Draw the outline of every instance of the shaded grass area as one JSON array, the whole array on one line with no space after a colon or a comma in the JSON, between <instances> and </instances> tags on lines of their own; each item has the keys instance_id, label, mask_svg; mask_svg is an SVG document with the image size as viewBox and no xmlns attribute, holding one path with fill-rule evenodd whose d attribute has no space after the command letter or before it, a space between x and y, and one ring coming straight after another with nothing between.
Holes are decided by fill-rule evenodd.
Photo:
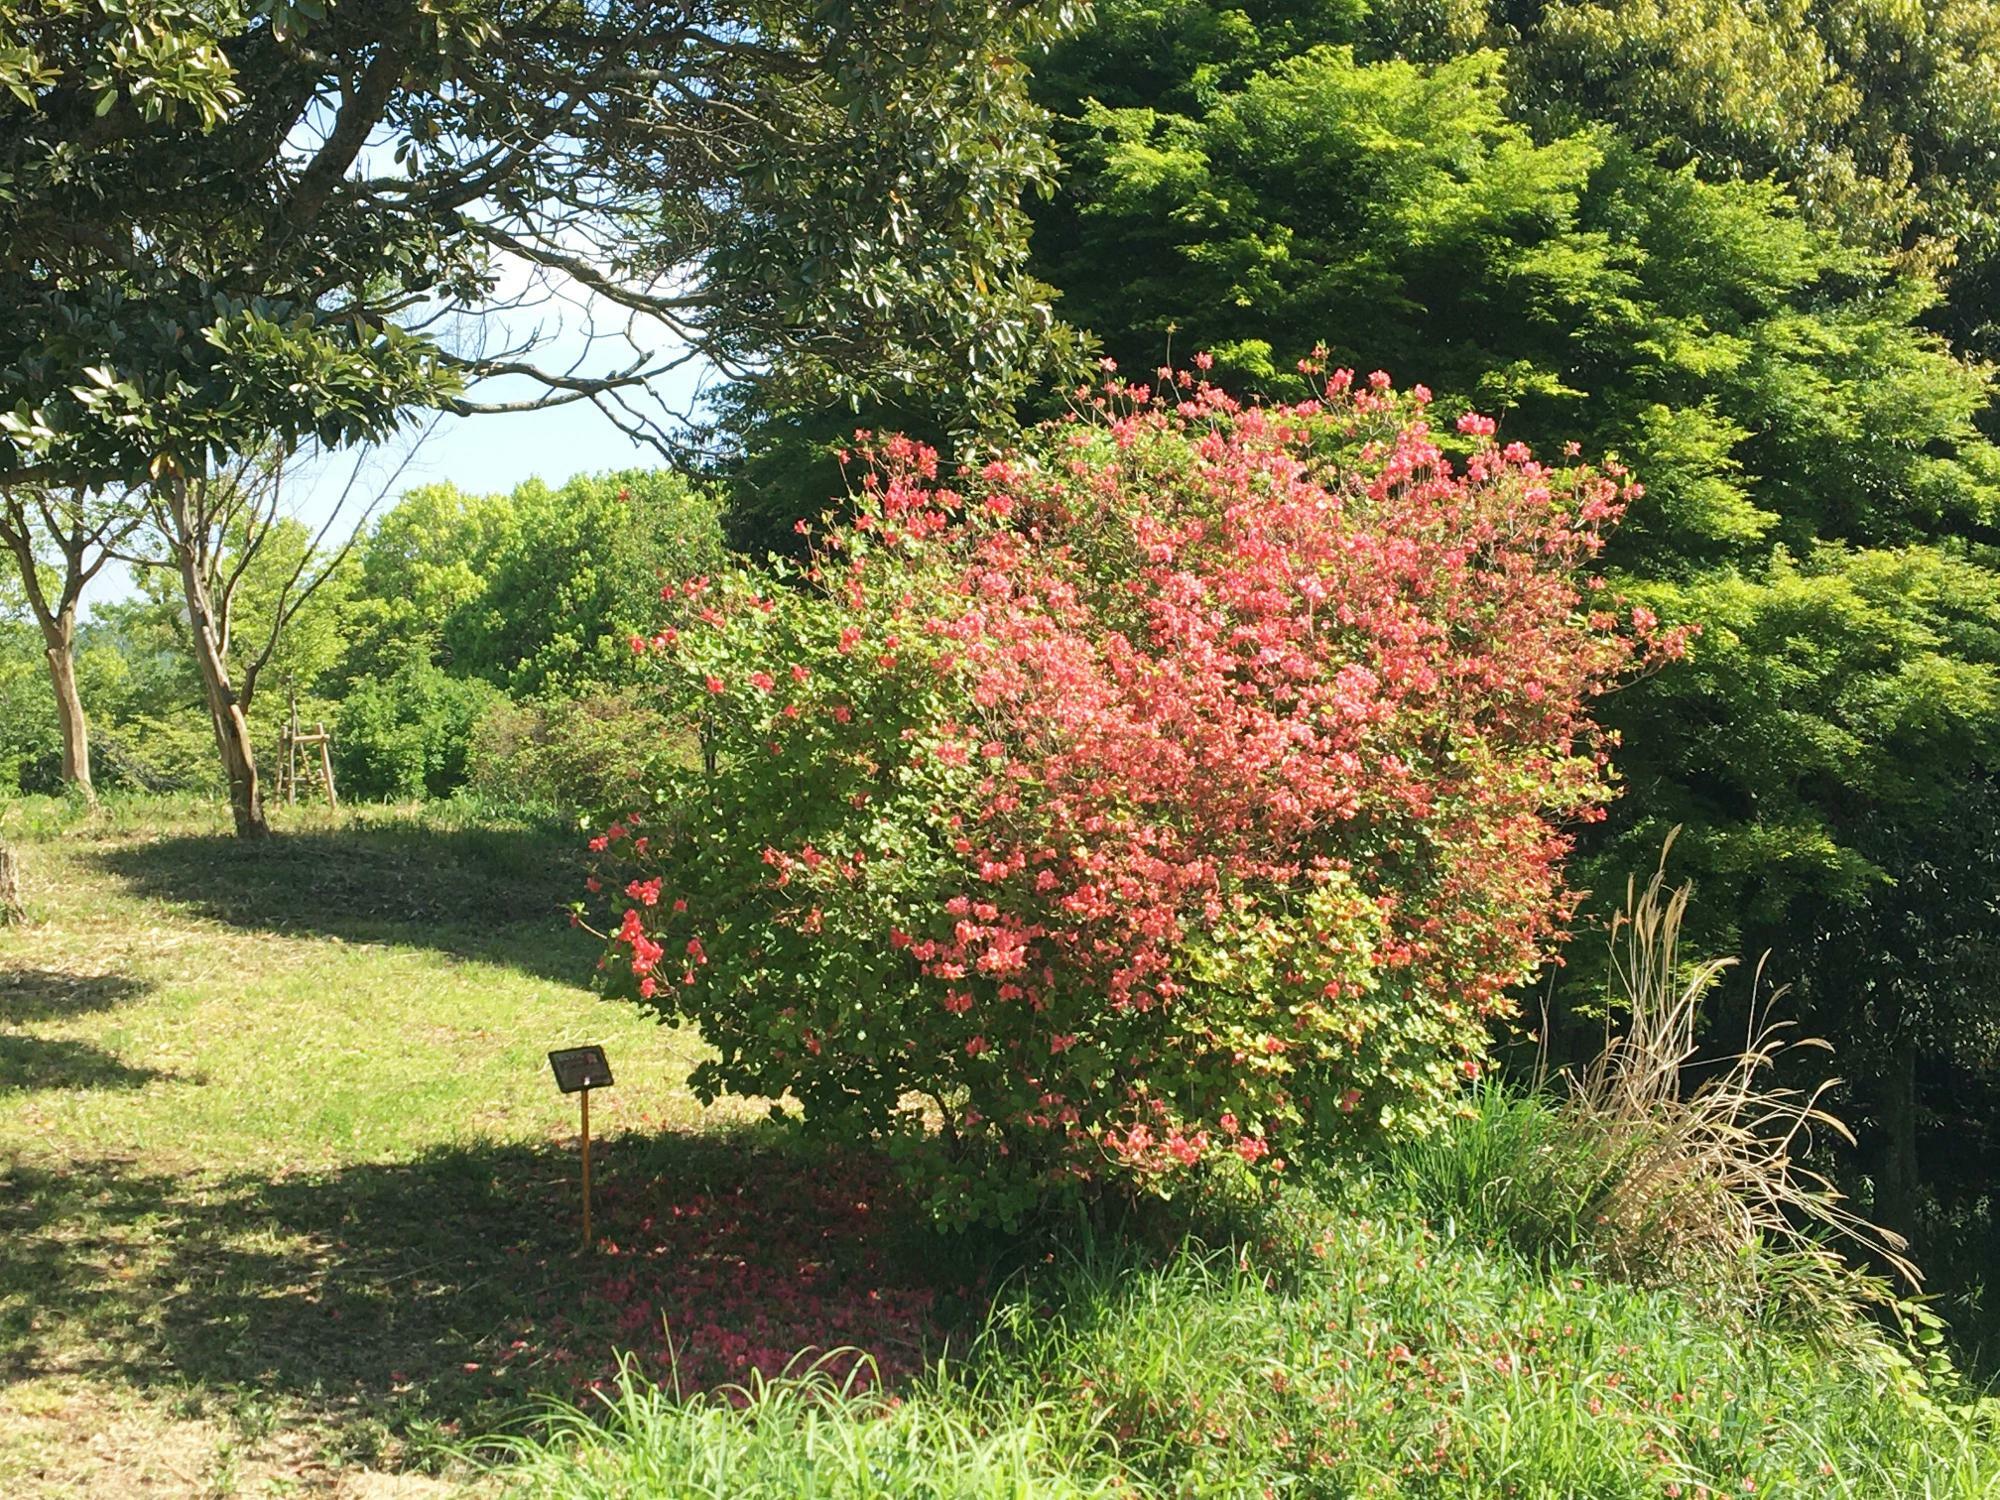
<instances>
[{"instance_id":1,"label":"shaded grass area","mask_svg":"<svg viewBox=\"0 0 2000 1500\"><path fill-rule=\"evenodd\" d=\"M384 817L335 829L304 827L277 838L246 845L214 834L181 834L113 845L103 850L98 865L135 898L249 932L429 948L450 957L494 963L570 987L587 974L595 951L590 941L568 931L565 912L582 890L573 837L551 828L437 824L413 817Z\"/></svg>"},{"instance_id":2,"label":"shaded grass area","mask_svg":"<svg viewBox=\"0 0 2000 1500\"><path fill-rule=\"evenodd\" d=\"M824 1169L753 1129L704 1135L629 1133L600 1144L602 1251L578 1255L577 1160L567 1147L523 1142L437 1149L416 1158L277 1177L166 1172L129 1158L16 1164L0 1172L0 1384L80 1376L150 1394L211 1396L227 1408L255 1400L287 1423L310 1425L342 1461L395 1463L407 1448L482 1430L537 1396L576 1396L614 1370L613 1346L647 1348L662 1379L695 1356L666 1353L664 1316L710 1360L715 1318L746 1330L756 1318L789 1355L840 1309L912 1296L889 1283L890 1269L861 1236L825 1232L808 1245L781 1245L778 1266L765 1213L716 1213L745 1184L798 1183ZM727 1289L740 1282L754 1294L796 1271L807 1258L821 1287L788 1317L778 1304L756 1310ZM687 1212L712 1219L699 1238L662 1242L655 1227ZM919 1292L916 1317L898 1314L904 1349L920 1345L928 1329ZM850 1339L870 1334L866 1319L841 1328Z\"/></svg>"},{"instance_id":3,"label":"shaded grass area","mask_svg":"<svg viewBox=\"0 0 2000 1500\"><path fill-rule=\"evenodd\" d=\"M32 925L0 940L0 1150L38 1142L67 1156L134 1156L176 1168L230 1171L267 1162L273 1171L411 1155L447 1143L546 1136L570 1118L545 1077L547 1048L600 1041L628 1064L604 1105L606 1130L654 1122L690 1126L705 1117L683 1084L697 1044L621 1006L599 1003L586 988L595 946L569 927L560 905L575 875L570 834L531 826L472 828L388 809L331 817L322 810L281 812L279 837L251 846L227 837L220 809L208 809L206 828L169 803L156 834L130 804L115 804L101 817L40 829L22 848Z\"/></svg>"},{"instance_id":4,"label":"shaded grass area","mask_svg":"<svg viewBox=\"0 0 2000 1500\"><path fill-rule=\"evenodd\" d=\"M118 1089L141 1087L169 1076L150 1069L127 1066L112 1053L83 1042L62 1038L40 1038L29 1036L0 1036L0 1093Z\"/></svg>"},{"instance_id":5,"label":"shaded grass area","mask_svg":"<svg viewBox=\"0 0 2000 1500\"><path fill-rule=\"evenodd\" d=\"M113 1008L143 995L147 986L125 974L80 975L57 969L18 968L0 971L0 1025L25 1026L40 1022L63 1021Z\"/></svg>"},{"instance_id":6,"label":"shaded grass area","mask_svg":"<svg viewBox=\"0 0 2000 1500\"><path fill-rule=\"evenodd\" d=\"M0 936L0 1494L351 1492L353 1474L415 1462L432 1437L475 1428L535 1393L577 1390L578 1371L543 1335L594 1351L618 1312L595 1291L604 1263L576 1258L576 1108L548 1080L546 1050L587 1041L605 1044L620 1081L593 1109L610 1228L646 1183L737 1179L777 1147L746 1126L751 1110L705 1111L684 1086L699 1043L584 989L594 949L560 914L572 880L571 834L526 824L491 826L449 811L279 809L279 836L258 847L235 843L222 807L159 799L113 803L92 819L52 804L14 810L7 833L22 855L31 925Z\"/></svg>"}]
</instances>

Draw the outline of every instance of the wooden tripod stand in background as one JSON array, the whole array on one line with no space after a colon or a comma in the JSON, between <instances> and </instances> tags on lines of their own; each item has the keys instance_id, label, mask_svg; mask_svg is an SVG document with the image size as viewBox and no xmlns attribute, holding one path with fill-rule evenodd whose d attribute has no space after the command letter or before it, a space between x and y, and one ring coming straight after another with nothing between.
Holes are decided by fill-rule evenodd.
<instances>
[{"instance_id":1,"label":"wooden tripod stand in background","mask_svg":"<svg viewBox=\"0 0 2000 1500\"><path fill-rule=\"evenodd\" d=\"M310 732L304 731L300 722L296 690L291 693L288 723L281 731L279 758L277 768L277 790L288 804L296 802L301 769L310 781L316 774L322 785L330 808L337 809L338 803L330 752L331 736L323 722L316 722ZM312 754L312 747L317 747L317 757Z\"/></svg>"}]
</instances>

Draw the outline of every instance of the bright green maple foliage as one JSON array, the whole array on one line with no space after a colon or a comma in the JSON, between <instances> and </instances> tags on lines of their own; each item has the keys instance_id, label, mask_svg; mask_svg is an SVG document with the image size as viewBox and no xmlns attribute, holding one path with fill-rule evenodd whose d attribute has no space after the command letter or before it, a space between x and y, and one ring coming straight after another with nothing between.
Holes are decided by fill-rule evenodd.
<instances>
[{"instance_id":1,"label":"bright green maple foliage","mask_svg":"<svg viewBox=\"0 0 2000 1500\"><path fill-rule=\"evenodd\" d=\"M1772 140L1721 152L1734 127L1718 116L1695 132L1693 82L1669 76L1622 93L1607 79L1646 53L1641 8L1548 7L1536 36L1595 27L1592 86L1558 87L1554 52L1467 50L1489 32L1425 33L1392 9L1368 20L1326 4L1244 10L1170 0L1112 5L1040 78L1072 171L1036 229L1037 271L1062 290L1061 308L1130 369L1207 348L1235 389L1291 390L1294 362L1324 339L1333 359L1462 392L1501 415L1502 437L1616 453L1646 482L1647 496L1606 557L1619 585L1667 620L1704 625L1687 658L1615 697L1606 717L1625 732L1618 763L1628 785L1595 872L1607 888L1650 857L1669 825L1689 825L1676 853L1702 879L1706 942L1775 948L1784 978L1837 947L1844 956L1802 989L1810 1023L1850 1042L1844 1068L1874 1073L1873 1047L1907 1041L1880 949L1905 950L1894 983L1919 990L1950 934L1911 938L1940 880L1955 890L1954 912L1995 911L1993 863L1931 836L2000 762L2000 455L1979 428L1992 404L1991 372L1961 360L1926 324L1962 324L1898 234L1977 228L1982 179L1934 154L1917 159L1902 208L1862 221L1804 169L1764 182L1789 137L1844 141L1849 176L1899 149L1865 122L1908 117L1917 96L1887 97L1886 64L1826 75L1815 108L1846 88L1854 129L1841 136L1827 117L1771 122ZM1971 86L1953 91L1930 125L1993 143ZM1813 26L1874 26L1866 7L1837 7ZM1393 44L1429 52L1429 62L1382 55ZM1722 90L1717 109L1756 112ZM1978 29L1973 5L1951 25Z\"/></svg>"}]
</instances>

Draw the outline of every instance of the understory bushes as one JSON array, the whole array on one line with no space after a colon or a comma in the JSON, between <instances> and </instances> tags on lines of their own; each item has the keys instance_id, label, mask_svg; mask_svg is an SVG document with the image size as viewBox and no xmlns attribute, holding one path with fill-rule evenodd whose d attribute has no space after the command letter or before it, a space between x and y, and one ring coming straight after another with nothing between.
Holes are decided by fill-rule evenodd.
<instances>
[{"instance_id":1,"label":"understory bushes","mask_svg":"<svg viewBox=\"0 0 2000 1500\"><path fill-rule=\"evenodd\" d=\"M545 809L567 815L609 815L636 802L645 803L674 769L691 761L697 752L692 736L638 690L601 690L578 697L531 702L496 701L479 720L472 734L470 786L476 794L502 805Z\"/></svg>"},{"instance_id":2,"label":"understory bushes","mask_svg":"<svg viewBox=\"0 0 2000 1500\"><path fill-rule=\"evenodd\" d=\"M475 725L503 698L499 690L479 679L450 676L421 652L414 652L387 677L357 679L339 705L333 745L343 792L369 799L408 800L447 797L468 781Z\"/></svg>"},{"instance_id":3,"label":"understory bushes","mask_svg":"<svg viewBox=\"0 0 2000 1500\"><path fill-rule=\"evenodd\" d=\"M333 744L342 794L369 799L412 800L468 793L487 804L539 815L598 816L649 798L671 767L694 754L693 739L636 690L601 688L575 696L516 701L481 679L456 677L415 656L388 677L358 679L341 704Z\"/></svg>"}]
</instances>

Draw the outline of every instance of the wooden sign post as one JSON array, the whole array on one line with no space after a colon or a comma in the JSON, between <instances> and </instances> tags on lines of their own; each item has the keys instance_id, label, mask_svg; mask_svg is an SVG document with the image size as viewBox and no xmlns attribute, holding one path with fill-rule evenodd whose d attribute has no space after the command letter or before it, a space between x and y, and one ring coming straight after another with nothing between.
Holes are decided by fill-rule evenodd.
<instances>
[{"instance_id":1,"label":"wooden sign post","mask_svg":"<svg viewBox=\"0 0 2000 1500\"><path fill-rule=\"evenodd\" d=\"M582 1249L588 1252L593 1242L591 1211L590 1092L593 1088L612 1086L613 1080L602 1046L593 1045L552 1051L547 1055L561 1093L580 1093L582 1189Z\"/></svg>"}]
</instances>

